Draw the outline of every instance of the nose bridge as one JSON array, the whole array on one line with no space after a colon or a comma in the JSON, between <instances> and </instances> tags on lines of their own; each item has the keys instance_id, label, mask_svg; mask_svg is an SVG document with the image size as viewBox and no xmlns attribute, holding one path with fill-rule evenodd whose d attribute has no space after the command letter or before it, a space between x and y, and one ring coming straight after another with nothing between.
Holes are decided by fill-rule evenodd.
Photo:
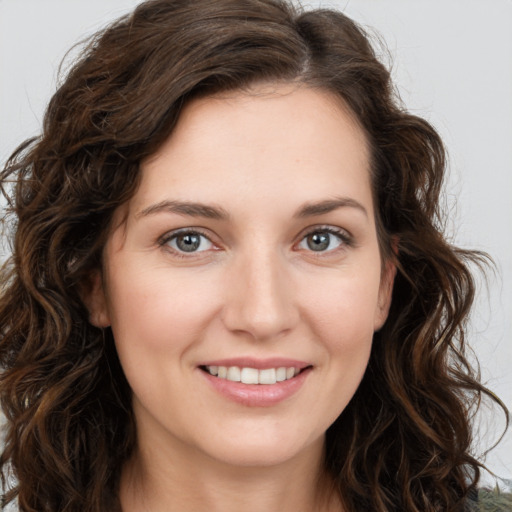
<instances>
[{"instance_id":1,"label":"nose bridge","mask_svg":"<svg viewBox=\"0 0 512 512\"><path fill-rule=\"evenodd\" d=\"M232 276L229 280L232 284L234 293L230 294L226 307L225 322L227 327L234 331L244 331L256 339L264 339L276 336L292 328L299 317L294 302L293 285L290 279L285 257L273 246L265 244L255 244L248 247L238 255L231 268Z\"/></svg>"}]
</instances>

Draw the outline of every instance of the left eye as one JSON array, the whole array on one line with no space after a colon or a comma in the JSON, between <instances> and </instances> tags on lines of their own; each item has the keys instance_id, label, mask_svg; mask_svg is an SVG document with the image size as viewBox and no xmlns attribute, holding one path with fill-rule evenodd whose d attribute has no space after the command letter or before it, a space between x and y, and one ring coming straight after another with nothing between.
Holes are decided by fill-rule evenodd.
<instances>
[{"instance_id":1,"label":"left eye","mask_svg":"<svg viewBox=\"0 0 512 512\"><path fill-rule=\"evenodd\" d=\"M200 233L191 231L189 232L180 232L169 237L164 243L179 252L186 253L200 252L208 250L213 247L213 243L205 236Z\"/></svg>"},{"instance_id":2,"label":"left eye","mask_svg":"<svg viewBox=\"0 0 512 512\"><path fill-rule=\"evenodd\" d=\"M325 252L333 250L342 245L345 241L343 236L339 233L328 230L319 230L310 233L302 239L298 246L301 249L310 250L316 252Z\"/></svg>"}]
</instances>

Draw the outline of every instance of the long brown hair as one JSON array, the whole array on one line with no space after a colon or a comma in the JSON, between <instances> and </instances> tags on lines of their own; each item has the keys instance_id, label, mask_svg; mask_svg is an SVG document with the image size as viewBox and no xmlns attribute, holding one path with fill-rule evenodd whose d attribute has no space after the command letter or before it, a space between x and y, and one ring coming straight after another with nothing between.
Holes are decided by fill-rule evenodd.
<instances>
[{"instance_id":1,"label":"long brown hair","mask_svg":"<svg viewBox=\"0 0 512 512\"><path fill-rule=\"evenodd\" d=\"M12 256L1 273L0 322L0 400L7 420L2 465L5 504L17 499L21 512L96 512L120 509L117 494L121 468L132 452L136 435L131 405L131 393L116 355L111 330L93 327L81 298L92 270L99 268L112 213L136 192L140 161L155 152L172 131L184 105L193 97L234 89L245 89L256 82L294 81L335 93L354 112L370 143L377 227L383 258L394 258L398 268L389 319L376 335L367 372L353 400L327 432L325 464L335 480L347 511L461 511L466 494L478 483L480 463L470 454L471 434L470 416L482 396L488 394L466 358L464 328L475 290L468 263L482 261L482 255L452 247L443 236L439 200L445 168L445 151L437 132L425 121L406 112L396 98L388 71L378 60L365 32L342 13L326 10L300 11L284 0L150 0L97 35L89 43L48 105L41 137L24 142L11 157L1 175L2 188L9 201L12 222Z\"/></svg>"}]
</instances>

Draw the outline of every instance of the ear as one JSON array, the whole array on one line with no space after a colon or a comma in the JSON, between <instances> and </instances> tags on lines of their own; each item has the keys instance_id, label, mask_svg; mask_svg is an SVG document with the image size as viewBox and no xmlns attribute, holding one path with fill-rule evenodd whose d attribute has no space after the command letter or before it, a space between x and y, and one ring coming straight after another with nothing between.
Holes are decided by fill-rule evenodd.
<instances>
[{"instance_id":1,"label":"ear","mask_svg":"<svg viewBox=\"0 0 512 512\"><path fill-rule=\"evenodd\" d=\"M111 322L109 317L101 270L97 269L92 272L86 282L82 284L81 296L84 303L89 312L89 320L91 324L99 328L109 327Z\"/></svg>"},{"instance_id":2,"label":"ear","mask_svg":"<svg viewBox=\"0 0 512 512\"><path fill-rule=\"evenodd\" d=\"M382 328L388 316L391 303L394 281L396 274L396 266L392 258L390 258L385 262L381 278L378 299L375 315L374 330L377 331Z\"/></svg>"}]
</instances>

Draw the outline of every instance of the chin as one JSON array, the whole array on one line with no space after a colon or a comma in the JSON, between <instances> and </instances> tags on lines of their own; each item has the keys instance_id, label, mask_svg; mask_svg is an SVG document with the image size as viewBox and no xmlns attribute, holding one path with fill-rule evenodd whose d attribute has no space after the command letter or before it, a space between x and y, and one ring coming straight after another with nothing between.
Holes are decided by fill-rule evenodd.
<instances>
[{"instance_id":1,"label":"chin","mask_svg":"<svg viewBox=\"0 0 512 512\"><path fill-rule=\"evenodd\" d=\"M278 466L304 456L322 451L325 435L311 442L292 438L288 433L271 435L263 431L255 436L241 436L234 438L225 437L218 442L203 448L212 458L228 465L240 467L265 467Z\"/></svg>"}]
</instances>

